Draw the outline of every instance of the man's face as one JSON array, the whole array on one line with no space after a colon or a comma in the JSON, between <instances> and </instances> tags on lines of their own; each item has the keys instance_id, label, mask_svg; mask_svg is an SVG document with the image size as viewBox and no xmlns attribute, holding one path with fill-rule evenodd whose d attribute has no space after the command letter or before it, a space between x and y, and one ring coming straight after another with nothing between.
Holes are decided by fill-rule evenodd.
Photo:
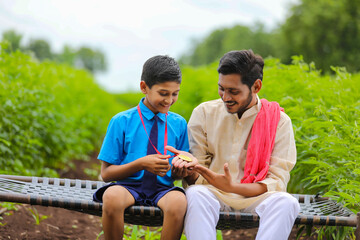
<instances>
[{"instance_id":1,"label":"man's face","mask_svg":"<svg viewBox=\"0 0 360 240\"><path fill-rule=\"evenodd\" d=\"M256 102L256 95L250 91L249 87L241 82L241 75L237 74L229 74L227 75L219 74L218 88L218 92L225 105L226 108L229 113L238 113L240 118L244 112L249 108L253 106Z\"/></svg>"}]
</instances>

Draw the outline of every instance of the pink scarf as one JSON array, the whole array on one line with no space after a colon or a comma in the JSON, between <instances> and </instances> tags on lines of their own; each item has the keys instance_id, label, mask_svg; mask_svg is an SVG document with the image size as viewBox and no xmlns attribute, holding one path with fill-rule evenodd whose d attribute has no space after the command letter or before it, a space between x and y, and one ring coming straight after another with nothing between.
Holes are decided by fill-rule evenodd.
<instances>
[{"instance_id":1,"label":"pink scarf","mask_svg":"<svg viewBox=\"0 0 360 240\"><path fill-rule=\"evenodd\" d=\"M262 106L254 122L248 147L246 160L244 172L244 176L241 180L241 183L252 183L260 181L266 178L269 168L270 162L270 158L274 145L277 127L280 119L280 111L284 111L277 102L269 102L265 99L261 99Z\"/></svg>"}]
</instances>

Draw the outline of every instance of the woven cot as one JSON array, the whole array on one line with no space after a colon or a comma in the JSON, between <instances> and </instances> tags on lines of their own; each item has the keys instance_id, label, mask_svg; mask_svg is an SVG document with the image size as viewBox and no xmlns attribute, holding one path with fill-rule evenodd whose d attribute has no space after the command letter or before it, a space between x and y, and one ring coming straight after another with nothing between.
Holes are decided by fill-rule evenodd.
<instances>
[{"instance_id":1,"label":"woven cot","mask_svg":"<svg viewBox=\"0 0 360 240\"><path fill-rule=\"evenodd\" d=\"M100 181L94 181L71 179L31 177L7 175L0 175L0 201L23 203L46 206L58 207L81 212L94 215L101 216L102 210L102 204L93 201L92 196L96 189L106 184ZM313 195L303 195L293 194L294 197L298 199L301 207L300 213L296 219L295 224L299 224L319 226L347 226L356 228L355 234L356 238L360 240L360 212L356 215L339 203L329 199ZM158 207L138 206L132 206L125 210L125 222L130 224L150 226L161 226L163 218L162 212ZM245 213L238 211L224 211L220 213L220 218L216 228L222 230L229 229L252 228L258 227L259 223L259 218L257 214Z\"/></svg>"}]
</instances>

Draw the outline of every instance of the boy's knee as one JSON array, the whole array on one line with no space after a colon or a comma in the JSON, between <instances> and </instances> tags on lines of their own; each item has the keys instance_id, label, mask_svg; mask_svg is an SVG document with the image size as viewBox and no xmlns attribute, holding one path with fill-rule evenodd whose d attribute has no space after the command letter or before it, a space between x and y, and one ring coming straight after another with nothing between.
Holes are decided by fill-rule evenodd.
<instances>
[{"instance_id":1,"label":"boy's knee","mask_svg":"<svg viewBox=\"0 0 360 240\"><path fill-rule=\"evenodd\" d=\"M184 204L172 205L168 205L164 210L163 208L164 215L166 215L174 217L178 217L182 219L185 215L186 211L186 203Z\"/></svg>"},{"instance_id":2,"label":"boy's knee","mask_svg":"<svg viewBox=\"0 0 360 240\"><path fill-rule=\"evenodd\" d=\"M126 197L127 197L123 191L115 188L109 188L104 192L103 197L103 210L106 214L111 215L115 213L116 212L124 211L127 206L129 205L126 200L125 202Z\"/></svg>"},{"instance_id":3,"label":"boy's knee","mask_svg":"<svg viewBox=\"0 0 360 240\"><path fill-rule=\"evenodd\" d=\"M162 204L161 208L165 215L170 215L168 216L183 218L186 212L187 206L187 201L185 196L183 193L174 191L171 196L168 196L167 199L163 199L166 201L166 204Z\"/></svg>"}]
</instances>

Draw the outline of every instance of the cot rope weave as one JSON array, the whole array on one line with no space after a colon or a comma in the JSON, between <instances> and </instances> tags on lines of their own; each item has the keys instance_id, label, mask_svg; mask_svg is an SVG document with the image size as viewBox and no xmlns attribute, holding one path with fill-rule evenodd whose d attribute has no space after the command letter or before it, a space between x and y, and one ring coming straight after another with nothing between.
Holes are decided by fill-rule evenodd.
<instances>
[{"instance_id":1,"label":"cot rope weave","mask_svg":"<svg viewBox=\"0 0 360 240\"><path fill-rule=\"evenodd\" d=\"M77 180L54 178L48 178L30 177L6 175L0 175L0 201L23 203L64 208L89 214L101 216L102 210L102 204L93 201L92 196L96 189L107 184L100 181ZM301 210L295 222L297 224L326 226L343 226L358 227L358 223L357 216L339 203L327 198L323 198L312 195L306 195L292 194L300 202ZM140 206L133 206L126 209L125 214L125 222L130 224L150 226L161 226L163 219L162 211L158 207ZM259 218L257 214L245 213L238 211L221 211L217 229L221 230L228 229L253 228L258 226L259 222Z\"/></svg>"}]
</instances>

